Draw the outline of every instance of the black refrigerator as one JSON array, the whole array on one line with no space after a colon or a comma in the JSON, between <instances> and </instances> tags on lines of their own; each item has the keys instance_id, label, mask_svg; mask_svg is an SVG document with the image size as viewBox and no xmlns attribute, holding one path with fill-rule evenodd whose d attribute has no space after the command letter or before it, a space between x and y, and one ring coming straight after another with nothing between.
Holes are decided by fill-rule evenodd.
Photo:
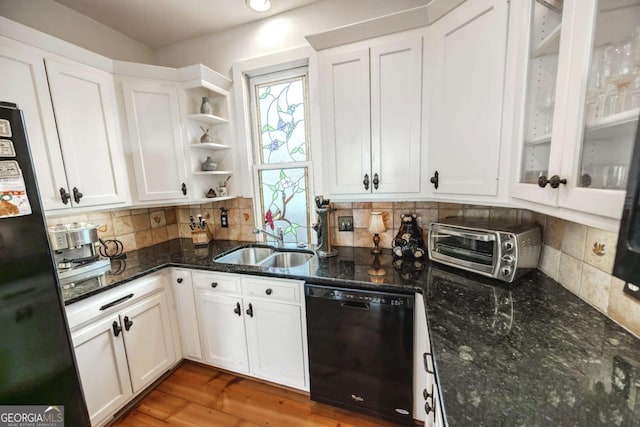
<instances>
[{"instance_id":1,"label":"black refrigerator","mask_svg":"<svg viewBox=\"0 0 640 427\"><path fill-rule=\"evenodd\" d=\"M55 412L64 416L64 426L89 426L90 422L79 379L61 294L48 241L46 226L21 112L14 103L0 102L0 419L8 413L39 411ZM31 408L13 409L15 405L32 405Z\"/></svg>"}]
</instances>

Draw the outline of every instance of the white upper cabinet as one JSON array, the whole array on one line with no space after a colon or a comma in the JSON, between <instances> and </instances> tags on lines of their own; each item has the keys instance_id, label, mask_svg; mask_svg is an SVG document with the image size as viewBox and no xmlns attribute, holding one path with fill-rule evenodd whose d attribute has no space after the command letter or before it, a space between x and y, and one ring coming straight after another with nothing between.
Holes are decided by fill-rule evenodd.
<instances>
[{"instance_id":1,"label":"white upper cabinet","mask_svg":"<svg viewBox=\"0 0 640 427\"><path fill-rule=\"evenodd\" d=\"M422 38L417 36L397 41L373 44L369 47L356 50L335 49L322 55L321 78L323 89L322 109L323 121L323 140L327 143L325 164L327 168L329 192L333 195L357 195L415 193L419 192L421 97L421 74Z\"/></svg>"},{"instance_id":2,"label":"white upper cabinet","mask_svg":"<svg viewBox=\"0 0 640 427\"><path fill-rule=\"evenodd\" d=\"M518 111L522 125L515 138L519 143L510 192L514 197L568 210L594 214L602 218L619 219L624 201L628 166L640 109L640 52L640 0L574 0L539 2L531 1L518 4L515 28L526 29L528 37L523 37L519 48L524 51L518 65L524 92L519 95Z\"/></svg>"},{"instance_id":3,"label":"white upper cabinet","mask_svg":"<svg viewBox=\"0 0 640 427\"><path fill-rule=\"evenodd\" d=\"M496 196L498 189L498 180L503 96L508 16L508 2L504 0L469 0L439 20L429 27L424 56L425 89L424 104L427 111L425 124L426 166L423 179L428 196L442 194ZM408 156L403 152L402 157Z\"/></svg>"},{"instance_id":4,"label":"white upper cabinet","mask_svg":"<svg viewBox=\"0 0 640 427\"><path fill-rule=\"evenodd\" d=\"M81 64L66 60L55 60L47 58L46 63L49 84L68 184L72 206L92 206L123 203L128 201L128 183L119 130L113 76L106 72Z\"/></svg>"},{"instance_id":5,"label":"white upper cabinet","mask_svg":"<svg viewBox=\"0 0 640 427\"><path fill-rule=\"evenodd\" d=\"M175 86L151 81L126 81L122 82L125 110L128 127L130 144L136 183L137 199L142 201L187 199L187 179L181 118L178 97L178 90Z\"/></svg>"},{"instance_id":6,"label":"white upper cabinet","mask_svg":"<svg viewBox=\"0 0 640 427\"><path fill-rule=\"evenodd\" d=\"M41 199L45 210L61 209L66 207L61 198L60 189L69 190L66 178L50 96L46 73L42 56L28 50L6 45L0 39L0 88L0 100L15 103L22 111L32 157Z\"/></svg>"}]
</instances>

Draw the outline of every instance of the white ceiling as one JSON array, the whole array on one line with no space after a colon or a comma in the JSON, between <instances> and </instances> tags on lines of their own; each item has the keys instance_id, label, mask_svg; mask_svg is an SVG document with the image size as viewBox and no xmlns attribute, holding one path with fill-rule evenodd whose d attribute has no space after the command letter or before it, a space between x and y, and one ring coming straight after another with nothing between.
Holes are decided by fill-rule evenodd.
<instances>
[{"instance_id":1,"label":"white ceiling","mask_svg":"<svg viewBox=\"0 0 640 427\"><path fill-rule=\"evenodd\" d=\"M124 34L152 48L157 48L200 35L225 29L261 19L312 3L318 0L272 0L272 7L268 12L260 13L250 10L246 5L244 0L78 0L54 0L68 7Z\"/></svg>"}]
</instances>

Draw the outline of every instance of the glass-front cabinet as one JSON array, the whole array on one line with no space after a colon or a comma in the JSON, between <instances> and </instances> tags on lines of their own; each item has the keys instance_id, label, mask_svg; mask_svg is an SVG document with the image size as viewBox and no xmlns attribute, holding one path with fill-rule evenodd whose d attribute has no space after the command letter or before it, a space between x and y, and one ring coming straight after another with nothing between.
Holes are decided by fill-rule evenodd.
<instances>
[{"instance_id":1,"label":"glass-front cabinet","mask_svg":"<svg viewBox=\"0 0 640 427\"><path fill-rule=\"evenodd\" d=\"M526 90L516 105L521 118L518 122L522 124L516 135L519 142L513 180L510 190L513 197L615 219L620 218L626 187L627 175L640 107L640 0L531 0L520 4L514 14L529 30L527 36L519 39L520 47L529 54L519 60L520 83Z\"/></svg>"}]
</instances>

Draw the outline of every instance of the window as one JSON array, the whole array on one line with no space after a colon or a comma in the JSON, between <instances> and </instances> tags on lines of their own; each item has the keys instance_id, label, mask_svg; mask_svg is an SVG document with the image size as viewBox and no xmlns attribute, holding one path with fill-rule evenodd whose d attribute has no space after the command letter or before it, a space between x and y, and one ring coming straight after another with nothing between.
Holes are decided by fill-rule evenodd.
<instances>
[{"instance_id":1,"label":"window","mask_svg":"<svg viewBox=\"0 0 640 427\"><path fill-rule=\"evenodd\" d=\"M261 219L261 227L269 231L283 230L285 242L310 243L310 172L308 103L307 70L305 67L250 78L254 158L254 194L256 194L256 211Z\"/></svg>"}]
</instances>

